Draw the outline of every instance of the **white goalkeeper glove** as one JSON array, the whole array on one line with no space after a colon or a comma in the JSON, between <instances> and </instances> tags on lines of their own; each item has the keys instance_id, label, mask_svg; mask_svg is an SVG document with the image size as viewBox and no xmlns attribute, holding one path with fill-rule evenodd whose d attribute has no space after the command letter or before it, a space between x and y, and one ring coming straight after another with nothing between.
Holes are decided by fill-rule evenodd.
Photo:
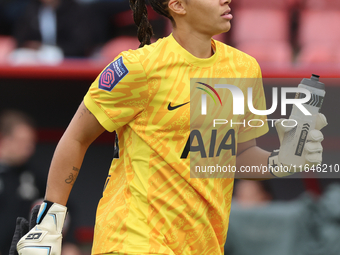
<instances>
[{"instance_id":1,"label":"white goalkeeper glove","mask_svg":"<svg viewBox=\"0 0 340 255\"><path fill-rule=\"evenodd\" d=\"M271 154L268 159L268 165L271 172L274 176L279 177L283 177L291 175L297 172L303 171L306 165L310 167L315 166L322 163L322 154L323 148L321 144L324 138L322 133L320 130L328 124L326 118L322 113L318 113L316 121L315 129L310 131L308 134L306 143L304 147L305 154L305 163L301 169L295 167L287 166L285 169L277 166L284 166L279 160L279 150L274 150ZM280 140L280 145L282 144L283 138L286 132L290 131L293 127L285 127L282 125L282 121L286 121L285 119L281 119L275 122L276 129ZM288 169L290 171L285 171ZM276 171L272 170L276 169Z\"/></svg>"},{"instance_id":2,"label":"white goalkeeper glove","mask_svg":"<svg viewBox=\"0 0 340 255\"><path fill-rule=\"evenodd\" d=\"M37 225L30 230L27 234L20 239L17 245L17 250L19 255L61 255L62 234L62 230L64 223L67 211L66 207L59 204L50 202L45 200L41 205L38 214Z\"/></svg>"}]
</instances>

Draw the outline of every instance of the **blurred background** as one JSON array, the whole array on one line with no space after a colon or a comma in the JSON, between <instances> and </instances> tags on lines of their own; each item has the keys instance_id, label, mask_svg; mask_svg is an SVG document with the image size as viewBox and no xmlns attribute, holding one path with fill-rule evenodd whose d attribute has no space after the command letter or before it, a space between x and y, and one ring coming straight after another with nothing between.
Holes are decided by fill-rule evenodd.
<instances>
[{"instance_id":1,"label":"blurred background","mask_svg":"<svg viewBox=\"0 0 340 255\"><path fill-rule=\"evenodd\" d=\"M31 206L44 195L45 186L49 165L56 145L90 85L103 68L121 51L138 48L139 44L128 0L0 0L0 216L2 231L0 238L0 255L7 255L17 216L28 217ZM324 130L324 163L335 168L340 165L340 121L337 115L340 96L340 2L336 0L257 0L234 0L231 5L233 17L231 31L216 38L255 57L261 66L268 108L270 108L272 87L297 86L302 78L309 78L312 73L320 75L320 81L326 83L326 95L322 111L327 116L329 124ZM235 197L232 208L226 254L274 254L306 254L340 254L340 248L334 237L340 235L340 192L338 175L326 176L310 172L295 176L295 178L254 182L235 181ZM90 255L96 207L101 195L113 152L113 134L105 133L94 142L87 152L80 175L71 194L68 205L70 210L65 236L63 255ZM154 29L154 41L169 34L172 28L169 22L149 8L149 18ZM274 128L270 128L270 133L258 140L258 144L269 151L278 148L279 142ZM270 118L280 118L278 109Z\"/></svg>"}]
</instances>

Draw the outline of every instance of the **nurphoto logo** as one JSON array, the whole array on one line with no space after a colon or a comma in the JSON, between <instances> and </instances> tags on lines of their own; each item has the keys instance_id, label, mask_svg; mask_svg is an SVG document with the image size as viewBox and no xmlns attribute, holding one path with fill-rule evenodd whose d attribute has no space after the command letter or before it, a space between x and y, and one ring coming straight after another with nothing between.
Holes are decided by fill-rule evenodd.
<instances>
[{"instance_id":1,"label":"nurphoto logo","mask_svg":"<svg viewBox=\"0 0 340 255\"><path fill-rule=\"evenodd\" d=\"M299 109L306 115L312 115L302 104L307 103L311 98L311 94L309 90L303 88L291 87L281 88L281 115L286 115L286 106L290 104L295 105ZM243 92L240 88L234 85L226 84L215 84L214 87L210 86L209 87L217 96L220 101L222 105L219 95L215 89L228 89L231 93L233 101L233 115L244 115L245 113L244 107L245 99ZM266 110L258 110L254 108L253 101L253 88L248 86L247 91L247 101L249 110L254 114L259 115L269 115L275 112L277 108L278 104L278 88L274 87L272 89L272 98L273 102L271 108ZM201 98L201 115L207 115L207 95L202 93ZM297 93L307 95L303 98L287 99L287 93ZM212 99L215 100L209 91L202 89L209 94ZM207 86L209 85L203 83L197 82Z\"/></svg>"}]
</instances>

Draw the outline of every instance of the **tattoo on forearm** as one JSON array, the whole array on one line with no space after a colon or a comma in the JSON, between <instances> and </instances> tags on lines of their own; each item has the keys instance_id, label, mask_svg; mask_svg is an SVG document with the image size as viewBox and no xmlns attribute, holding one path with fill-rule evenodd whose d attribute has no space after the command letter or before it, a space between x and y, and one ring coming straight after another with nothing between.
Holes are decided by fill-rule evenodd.
<instances>
[{"instance_id":1,"label":"tattoo on forearm","mask_svg":"<svg viewBox=\"0 0 340 255\"><path fill-rule=\"evenodd\" d=\"M76 173L77 174L70 173L69 177L66 179L65 178L65 183L72 185L75 183L76 179L78 174Z\"/></svg>"},{"instance_id":2,"label":"tattoo on forearm","mask_svg":"<svg viewBox=\"0 0 340 255\"><path fill-rule=\"evenodd\" d=\"M93 115L86 107L85 108L84 107L80 113L81 115L80 114L79 118L83 117L83 115L89 113L87 114Z\"/></svg>"},{"instance_id":3,"label":"tattoo on forearm","mask_svg":"<svg viewBox=\"0 0 340 255\"><path fill-rule=\"evenodd\" d=\"M73 166L73 170L79 172L79 168Z\"/></svg>"},{"instance_id":4,"label":"tattoo on forearm","mask_svg":"<svg viewBox=\"0 0 340 255\"><path fill-rule=\"evenodd\" d=\"M78 168L73 166L72 170L76 171L78 173L73 174L74 173L70 173L69 177L66 179L65 178L65 183L73 185L76 180L76 179L78 175L79 170L81 169Z\"/></svg>"}]
</instances>

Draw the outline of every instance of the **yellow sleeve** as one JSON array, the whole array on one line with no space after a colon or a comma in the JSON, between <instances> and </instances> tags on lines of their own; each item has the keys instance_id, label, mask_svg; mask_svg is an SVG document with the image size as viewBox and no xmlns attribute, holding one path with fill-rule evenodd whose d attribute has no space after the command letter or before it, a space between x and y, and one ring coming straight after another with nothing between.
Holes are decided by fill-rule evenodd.
<instances>
[{"instance_id":1,"label":"yellow sleeve","mask_svg":"<svg viewBox=\"0 0 340 255\"><path fill-rule=\"evenodd\" d=\"M111 132L124 125L129 122L145 109L148 102L148 88L146 75L141 64L135 55L131 52L123 52L112 62L104 69L92 84L84 98L84 102L86 106L94 115L104 128Z\"/></svg>"}]
</instances>

